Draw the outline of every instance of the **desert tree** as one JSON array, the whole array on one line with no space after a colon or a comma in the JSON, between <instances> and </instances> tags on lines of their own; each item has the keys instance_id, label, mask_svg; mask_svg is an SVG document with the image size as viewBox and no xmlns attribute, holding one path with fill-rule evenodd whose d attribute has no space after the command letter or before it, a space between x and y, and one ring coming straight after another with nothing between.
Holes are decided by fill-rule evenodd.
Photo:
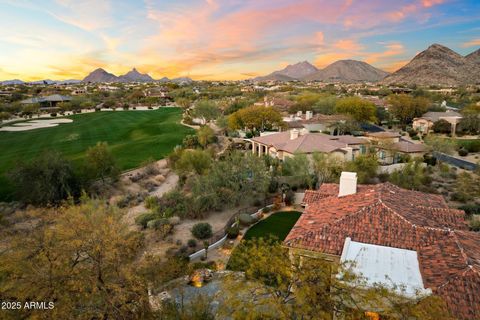
<instances>
[{"instance_id":1,"label":"desert tree","mask_svg":"<svg viewBox=\"0 0 480 320\"><path fill-rule=\"evenodd\" d=\"M293 254L276 239L272 238L245 240L236 248L228 264L229 269L235 271L223 283L224 303L220 305L219 312L221 316L238 319L369 319L366 312L371 311L380 313L388 319L445 319L451 319L443 301L435 296L420 296L414 300L397 293L403 288L390 288L380 284L368 285L365 279L353 272L350 263L340 264L318 258L301 257Z\"/></svg>"},{"instance_id":2,"label":"desert tree","mask_svg":"<svg viewBox=\"0 0 480 320\"><path fill-rule=\"evenodd\" d=\"M53 210L41 209L30 213L32 218L37 218L40 222L34 227L19 234L13 234L8 238L7 245L0 254L0 295L2 299L22 301L53 301L56 307L51 310L27 310L19 311L11 318L60 319L124 319L143 318L149 313L149 309L146 280L137 274L137 257L143 245L143 241L140 233L130 231L121 220L122 214L117 208L108 206L102 201L84 199L80 205L63 207Z\"/></svg>"},{"instance_id":3,"label":"desert tree","mask_svg":"<svg viewBox=\"0 0 480 320\"><path fill-rule=\"evenodd\" d=\"M70 195L77 195L79 188L79 184L71 165L59 152L47 150L29 162L19 162L14 169L6 174L15 187L15 191L18 198L27 203L39 205L56 204L65 199Z\"/></svg>"}]
</instances>

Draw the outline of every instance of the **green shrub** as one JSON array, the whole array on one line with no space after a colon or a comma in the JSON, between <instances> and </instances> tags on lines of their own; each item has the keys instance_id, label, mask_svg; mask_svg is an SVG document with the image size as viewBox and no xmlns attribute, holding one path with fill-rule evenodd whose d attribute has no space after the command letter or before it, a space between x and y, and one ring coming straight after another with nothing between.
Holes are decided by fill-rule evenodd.
<instances>
[{"instance_id":1,"label":"green shrub","mask_svg":"<svg viewBox=\"0 0 480 320\"><path fill-rule=\"evenodd\" d=\"M480 205L478 204L467 204L459 207L460 210L464 210L467 215L480 215Z\"/></svg>"},{"instance_id":2,"label":"green shrub","mask_svg":"<svg viewBox=\"0 0 480 320\"><path fill-rule=\"evenodd\" d=\"M470 229L473 231L480 231L480 219L472 219L471 221L470 219L469 226L470 224Z\"/></svg>"},{"instance_id":3,"label":"green shrub","mask_svg":"<svg viewBox=\"0 0 480 320\"><path fill-rule=\"evenodd\" d=\"M217 263L216 265L215 261L208 261L206 262L197 262L193 263L192 269L196 270L198 269L202 269L217 270Z\"/></svg>"},{"instance_id":4,"label":"green shrub","mask_svg":"<svg viewBox=\"0 0 480 320\"><path fill-rule=\"evenodd\" d=\"M141 226L145 229L147 226L148 222L157 218L158 218L158 215L155 213L144 213L135 218L135 223Z\"/></svg>"},{"instance_id":5,"label":"green shrub","mask_svg":"<svg viewBox=\"0 0 480 320\"><path fill-rule=\"evenodd\" d=\"M196 247L197 245L197 241L194 239L189 239L187 243L188 246L192 248Z\"/></svg>"},{"instance_id":6,"label":"green shrub","mask_svg":"<svg viewBox=\"0 0 480 320\"><path fill-rule=\"evenodd\" d=\"M463 157L468 155L469 151L468 153L468 150L462 148L458 150L458 154Z\"/></svg>"},{"instance_id":7,"label":"green shrub","mask_svg":"<svg viewBox=\"0 0 480 320\"><path fill-rule=\"evenodd\" d=\"M152 229L159 229L161 226L169 224L169 222L167 219L161 218L157 218L152 220L151 220L147 222L147 228Z\"/></svg>"},{"instance_id":8,"label":"green shrub","mask_svg":"<svg viewBox=\"0 0 480 320\"><path fill-rule=\"evenodd\" d=\"M240 232L239 226L237 225L235 226L229 227L227 230L227 238L231 239L235 239L238 236Z\"/></svg>"},{"instance_id":9,"label":"green shrub","mask_svg":"<svg viewBox=\"0 0 480 320\"><path fill-rule=\"evenodd\" d=\"M193 226L191 231L192 235L198 239L207 239L211 237L212 235L212 228L210 224L208 223L198 223Z\"/></svg>"},{"instance_id":10,"label":"green shrub","mask_svg":"<svg viewBox=\"0 0 480 320\"><path fill-rule=\"evenodd\" d=\"M145 198L145 206L146 208L151 210L158 207L158 198L154 196L149 196Z\"/></svg>"},{"instance_id":11,"label":"green shrub","mask_svg":"<svg viewBox=\"0 0 480 320\"><path fill-rule=\"evenodd\" d=\"M472 200L472 197L469 195L465 193L461 192L456 192L451 194L451 200L460 202L464 203L469 201Z\"/></svg>"},{"instance_id":12,"label":"green shrub","mask_svg":"<svg viewBox=\"0 0 480 320\"><path fill-rule=\"evenodd\" d=\"M292 190L288 190L285 195L285 201L286 205L292 205L294 202L295 194Z\"/></svg>"},{"instance_id":13,"label":"green shrub","mask_svg":"<svg viewBox=\"0 0 480 320\"><path fill-rule=\"evenodd\" d=\"M165 218L170 218L174 216L174 212L175 213L173 208L167 208L163 211L162 216Z\"/></svg>"},{"instance_id":14,"label":"green shrub","mask_svg":"<svg viewBox=\"0 0 480 320\"><path fill-rule=\"evenodd\" d=\"M242 225L247 226L253 223L255 220L251 215L244 213L242 214L240 214L238 218L239 218L239 220Z\"/></svg>"},{"instance_id":15,"label":"green shrub","mask_svg":"<svg viewBox=\"0 0 480 320\"><path fill-rule=\"evenodd\" d=\"M472 153L476 152L480 152L480 139L476 139L474 140L457 140L457 143L459 147L464 149Z\"/></svg>"},{"instance_id":16,"label":"green shrub","mask_svg":"<svg viewBox=\"0 0 480 320\"><path fill-rule=\"evenodd\" d=\"M278 187L278 182L275 180L271 180L268 187L268 192L271 193L275 193L277 191Z\"/></svg>"}]
</instances>

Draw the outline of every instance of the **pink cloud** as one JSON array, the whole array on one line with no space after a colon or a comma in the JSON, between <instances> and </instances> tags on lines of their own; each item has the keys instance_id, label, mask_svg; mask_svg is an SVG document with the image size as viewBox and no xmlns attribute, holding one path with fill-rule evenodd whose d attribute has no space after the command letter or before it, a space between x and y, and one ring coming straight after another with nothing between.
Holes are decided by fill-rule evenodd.
<instances>
[{"instance_id":1,"label":"pink cloud","mask_svg":"<svg viewBox=\"0 0 480 320\"><path fill-rule=\"evenodd\" d=\"M427 8L444 3L444 0L422 0L422 5Z\"/></svg>"},{"instance_id":2,"label":"pink cloud","mask_svg":"<svg viewBox=\"0 0 480 320\"><path fill-rule=\"evenodd\" d=\"M286 30L299 27L308 22L343 26L349 29L359 30L372 28L380 25L398 23L412 16L418 16L419 12L441 2L440 0L415 0L411 2L400 0L395 3L374 0L360 3L352 0L338 1L312 0L284 0L277 2L262 0L243 0L240 5L229 7L229 3L212 0L204 0L202 5L185 7L178 3L174 10L163 11L156 8L154 2L150 3L147 17L158 24L158 33L147 40L142 52L147 58L149 64L155 64L160 56L163 61L171 61L175 68L169 67L172 71L184 73L202 67L233 63L237 61L268 60L274 59L287 60L288 54L296 52L326 57L320 60L325 61L333 57L359 56L366 57L365 48L355 39L339 39L331 44L326 44L325 35L322 30L309 35L284 35ZM373 53L367 57L373 61L380 61L390 54L395 54L392 47L385 53Z\"/></svg>"}]
</instances>

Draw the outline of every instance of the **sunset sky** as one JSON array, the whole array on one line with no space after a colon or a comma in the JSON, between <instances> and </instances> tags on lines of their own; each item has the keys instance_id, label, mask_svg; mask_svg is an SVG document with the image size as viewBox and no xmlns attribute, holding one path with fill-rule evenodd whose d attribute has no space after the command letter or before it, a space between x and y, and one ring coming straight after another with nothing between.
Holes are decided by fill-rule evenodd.
<instances>
[{"instance_id":1,"label":"sunset sky","mask_svg":"<svg viewBox=\"0 0 480 320\"><path fill-rule=\"evenodd\" d=\"M186 76L196 79L242 79L269 73L292 63L308 60L320 68L336 60L349 58L361 60L388 71L394 71L432 43L443 44L464 55L480 47L480 0L440 0L177 0L145 1L59 0L53 1L0 0L0 80L19 78L23 80L54 79L81 79L94 69L100 67L118 75L126 72L133 67L156 78Z\"/></svg>"}]
</instances>

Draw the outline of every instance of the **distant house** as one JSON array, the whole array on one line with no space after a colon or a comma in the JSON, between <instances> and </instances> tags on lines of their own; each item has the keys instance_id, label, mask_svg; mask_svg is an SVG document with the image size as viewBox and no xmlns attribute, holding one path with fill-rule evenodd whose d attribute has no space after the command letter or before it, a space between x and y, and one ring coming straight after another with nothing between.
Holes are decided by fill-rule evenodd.
<instances>
[{"instance_id":1,"label":"distant house","mask_svg":"<svg viewBox=\"0 0 480 320\"><path fill-rule=\"evenodd\" d=\"M55 109L57 108L57 104L61 102L68 102L72 100L73 99L69 96L65 96L57 94L52 95L39 97L35 97L23 100L19 103L26 104L38 104L40 105L40 109Z\"/></svg>"},{"instance_id":2,"label":"distant house","mask_svg":"<svg viewBox=\"0 0 480 320\"><path fill-rule=\"evenodd\" d=\"M293 157L297 153L310 155L317 152L331 155L341 161L349 161L354 159L356 155L361 154L366 152L366 148L367 140L348 135L334 136L327 135L320 133L310 133L305 129L299 130L293 129L289 131L280 132L252 138L252 152L259 156L266 155L283 160L289 157Z\"/></svg>"},{"instance_id":3,"label":"distant house","mask_svg":"<svg viewBox=\"0 0 480 320\"><path fill-rule=\"evenodd\" d=\"M307 191L304 197L305 210L283 242L291 254L306 259L321 259L336 264L341 262L346 263L353 271L366 277L367 284L382 283L398 293L410 297L420 293L427 294L432 293L443 298L454 317L461 319L480 319L480 234L470 231L463 211L449 208L442 196L403 189L388 183L373 185L357 185L356 173L343 172L340 179L340 184L322 184L320 189ZM381 310L370 310L378 313L381 318Z\"/></svg>"},{"instance_id":4,"label":"distant house","mask_svg":"<svg viewBox=\"0 0 480 320\"><path fill-rule=\"evenodd\" d=\"M317 132L334 131L334 125L337 123L344 123L352 119L348 115L334 114L336 115L315 114L311 111L306 111L305 114L300 111L295 115L291 115L283 119L287 126L291 128L304 128L311 132Z\"/></svg>"},{"instance_id":5,"label":"distant house","mask_svg":"<svg viewBox=\"0 0 480 320\"><path fill-rule=\"evenodd\" d=\"M74 95L81 95L86 94L87 91L86 88L76 88L72 90L71 94Z\"/></svg>"},{"instance_id":6,"label":"distant house","mask_svg":"<svg viewBox=\"0 0 480 320\"><path fill-rule=\"evenodd\" d=\"M272 107L280 111L288 111L290 107L294 105L295 104L294 102L282 97L270 96L266 96L264 97L264 101L263 103L265 107Z\"/></svg>"},{"instance_id":7,"label":"distant house","mask_svg":"<svg viewBox=\"0 0 480 320\"><path fill-rule=\"evenodd\" d=\"M450 123L452 127L452 133L455 133L456 127L462 118L461 114L455 111L448 110L445 112L428 112L418 118L415 118L412 125L413 129L424 134L429 134L434 123L440 120L444 120Z\"/></svg>"},{"instance_id":8,"label":"distant house","mask_svg":"<svg viewBox=\"0 0 480 320\"><path fill-rule=\"evenodd\" d=\"M420 143L416 143L403 139L399 133L384 131L382 132L371 132L366 134L366 138L371 141L373 147L376 151L379 163L383 165L388 165L397 163L402 161L402 158L408 157L412 158L421 157L427 152L425 145Z\"/></svg>"}]
</instances>

